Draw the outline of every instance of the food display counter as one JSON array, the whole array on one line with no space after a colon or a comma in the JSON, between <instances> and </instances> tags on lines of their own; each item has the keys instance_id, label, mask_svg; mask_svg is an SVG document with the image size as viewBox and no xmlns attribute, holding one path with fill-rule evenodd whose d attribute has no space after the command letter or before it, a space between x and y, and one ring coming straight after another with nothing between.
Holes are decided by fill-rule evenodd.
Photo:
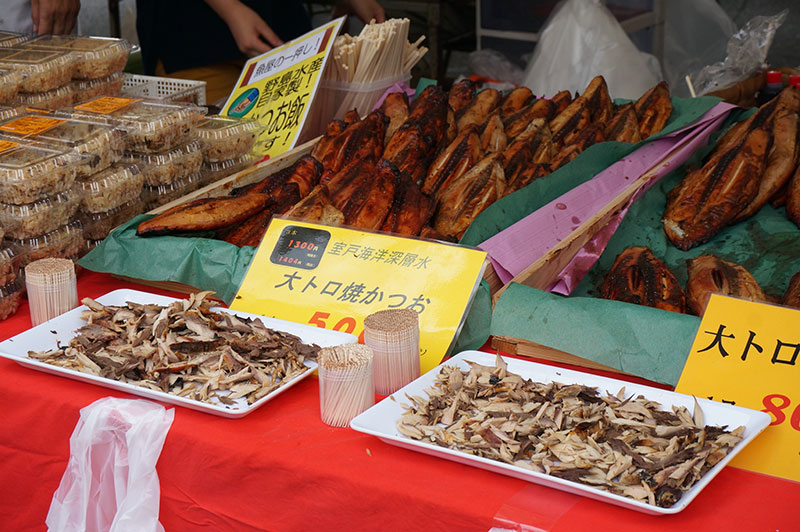
<instances>
[{"instance_id":1,"label":"food display counter","mask_svg":"<svg viewBox=\"0 0 800 532\"><path fill-rule=\"evenodd\" d=\"M800 498L800 484L727 466L683 512L668 516L653 516L393 446L347 428L333 428L320 421L318 379L312 376L243 419L228 419L178 407L157 465L161 491L159 520L167 530L271 531L296 530L441 530L487 531L494 527L516 530L577 531L593 528L636 531L672 529L703 530L794 530L798 524L794 507ZM1 510L7 530L46 530L44 519L69 459L69 440L82 408L105 396L136 397L109 389L31 370L4 359L0 361L6 389L3 395L4 417L0 430ZM101 273L83 272L78 281L79 297L96 297L119 288L142 288ZM5 340L31 327L26 301L18 313L3 323L0 339ZM636 382L646 382L634 377L613 375Z\"/></svg>"}]
</instances>

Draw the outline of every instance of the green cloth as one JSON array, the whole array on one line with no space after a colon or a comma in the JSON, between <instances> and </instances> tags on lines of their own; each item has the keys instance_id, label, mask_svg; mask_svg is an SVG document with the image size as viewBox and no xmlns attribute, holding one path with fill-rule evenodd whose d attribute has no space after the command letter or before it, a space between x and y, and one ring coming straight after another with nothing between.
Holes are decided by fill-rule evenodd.
<instances>
[{"instance_id":1,"label":"green cloth","mask_svg":"<svg viewBox=\"0 0 800 532\"><path fill-rule=\"evenodd\" d=\"M150 281L174 281L205 290L212 290L227 304L231 303L255 253L255 247L238 247L220 240L191 236L161 236L144 238L136 236L136 226L153 216L147 214L138 216L115 230L99 245L77 262L80 266L93 271L112 273Z\"/></svg>"},{"instance_id":2,"label":"green cloth","mask_svg":"<svg viewBox=\"0 0 800 532\"><path fill-rule=\"evenodd\" d=\"M686 167L699 166L725 128L713 135L709 145L695 153L685 166L666 176L632 206L598 261L568 299L513 283L500 298L494 310L491 330L492 334L520 337L583 357L645 378L675 386L691 348L700 320L696 316L683 315L646 307L594 298L603 279L620 252L631 246L647 246L664 261L684 287L687 279L686 259L709 253L742 265L752 273L767 293L783 294L792 275L800 270L800 230L785 216L785 209L775 209L768 205L752 218L724 229L707 243L684 252L669 243L663 230L661 218L665 208L667 192L676 186L685 175ZM728 123L743 119L751 113L737 112Z\"/></svg>"}]
</instances>

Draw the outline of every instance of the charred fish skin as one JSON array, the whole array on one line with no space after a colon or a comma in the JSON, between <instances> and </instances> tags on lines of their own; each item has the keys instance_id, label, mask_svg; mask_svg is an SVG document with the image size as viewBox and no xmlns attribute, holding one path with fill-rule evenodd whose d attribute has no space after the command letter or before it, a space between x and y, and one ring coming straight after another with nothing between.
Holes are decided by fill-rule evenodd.
<instances>
[{"instance_id":1,"label":"charred fish skin","mask_svg":"<svg viewBox=\"0 0 800 532\"><path fill-rule=\"evenodd\" d=\"M324 168L320 182L327 183L340 170L354 161L370 158L379 159L384 151L385 133L389 120L380 109L376 109L363 119L350 125L330 142L325 152L319 154L318 160Z\"/></svg>"},{"instance_id":2,"label":"charred fish skin","mask_svg":"<svg viewBox=\"0 0 800 532\"><path fill-rule=\"evenodd\" d=\"M440 189L446 188L453 180L458 178L478 161L481 155L481 142L476 128L470 127L463 130L445 149L434 161L430 166L422 186L422 192L431 197L435 197Z\"/></svg>"},{"instance_id":3,"label":"charred fish skin","mask_svg":"<svg viewBox=\"0 0 800 532\"><path fill-rule=\"evenodd\" d=\"M740 145L714 157L700 169L689 173L679 185L669 193L663 223L666 235L675 246L684 251L707 241L732 221L741 210L752 201L757 192L771 138L763 129L754 129L747 135Z\"/></svg>"},{"instance_id":4,"label":"charred fish skin","mask_svg":"<svg viewBox=\"0 0 800 532\"><path fill-rule=\"evenodd\" d=\"M727 261L713 255L702 255L692 259L687 260L688 278L686 289L688 308L695 315L702 316L705 311L711 292L756 301L766 301L767 297L752 274L740 265Z\"/></svg>"},{"instance_id":5,"label":"charred fish skin","mask_svg":"<svg viewBox=\"0 0 800 532\"><path fill-rule=\"evenodd\" d=\"M642 139L645 139L663 129L672 113L673 107L670 98L669 88L667 83L662 81L648 91L635 102L635 109L639 122L639 127Z\"/></svg>"},{"instance_id":6,"label":"charred fish skin","mask_svg":"<svg viewBox=\"0 0 800 532\"><path fill-rule=\"evenodd\" d=\"M601 288L602 298L627 302L679 313L686 313L686 296L675 276L660 259L656 257L648 247L633 247L625 250L618 255L611 269L605 278Z\"/></svg>"},{"instance_id":7,"label":"charred fish skin","mask_svg":"<svg viewBox=\"0 0 800 532\"><path fill-rule=\"evenodd\" d=\"M456 114L459 114L472 100L475 94L477 86L475 82L469 79L464 79L455 83L454 83L448 93L448 104Z\"/></svg>"},{"instance_id":8,"label":"charred fish skin","mask_svg":"<svg viewBox=\"0 0 800 532\"><path fill-rule=\"evenodd\" d=\"M792 276L786 291L781 302L782 305L795 308L800 309L800 272L799 272Z\"/></svg>"},{"instance_id":9,"label":"charred fish skin","mask_svg":"<svg viewBox=\"0 0 800 532\"><path fill-rule=\"evenodd\" d=\"M606 138L613 141L622 142L635 143L641 141L641 136L633 103L629 103L621 106L606 127L604 133Z\"/></svg>"}]
</instances>

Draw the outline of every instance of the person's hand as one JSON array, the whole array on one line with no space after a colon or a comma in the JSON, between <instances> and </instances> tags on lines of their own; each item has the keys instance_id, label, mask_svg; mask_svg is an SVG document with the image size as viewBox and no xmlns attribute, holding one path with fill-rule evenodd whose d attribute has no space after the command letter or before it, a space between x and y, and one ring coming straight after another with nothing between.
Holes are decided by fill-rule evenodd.
<instances>
[{"instance_id":1,"label":"person's hand","mask_svg":"<svg viewBox=\"0 0 800 532\"><path fill-rule=\"evenodd\" d=\"M273 47L284 43L256 12L237 0L205 0L214 9L227 24L233 36L240 51L248 57L253 57L268 51Z\"/></svg>"},{"instance_id":2,"label":"person's hand","mask_svg":"<svg viewBox=\"0 0 800 532\"><path fill-rule=\"evenodd\" d=\"M31 10L34 32L39 35L54 34L67 34L71 32L75 26L76 21L80 8L80 0L31 0Z\"/></svg>"},{"instance_id":3,"label":"person's hand","mask_svg":"<svg viewBox=\"0 0 800 532\"><path fill-rule=\"evenodd\" d=\"M376 22L381 23L387 19L383 7L375 0L345 0L345 4L350 12L356 15L365 24L370 22L374 18Z\"/></svg>"}]
</instances>

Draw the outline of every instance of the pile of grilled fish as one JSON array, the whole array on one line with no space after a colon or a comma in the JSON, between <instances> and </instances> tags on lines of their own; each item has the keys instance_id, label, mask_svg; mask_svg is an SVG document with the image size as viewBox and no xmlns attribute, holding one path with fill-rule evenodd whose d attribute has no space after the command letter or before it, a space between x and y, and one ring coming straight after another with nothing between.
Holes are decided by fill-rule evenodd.
<instances>
[{"instance_id":1,"label":"pile of grilled fish","mask_svg":"<svg viewBox=\"0 0 800 532\"><path fill-rule=\"evenodd\" d=\"M508 371L505 361L499 355L494 368L471 362L468 373L452 366L443 366L433 388L426 390L428 397L408 397L411 403L397 422L397 429L409 438L565 479L660 507L670 507L743 438L744 426L733 429L705 425L701 408L695 403L693 415L684 407L672 407L671 411L663 410L660 404L641 396L626 395L623 387L616 395L600 395L597 389L585 386L535 382Z\"/></svg>"},{"instance_id":2,"label":"pile of grilled fish","mask_svg":"<svg viewBox=\"0 0 800 532\"><path fill-rule=\"evenodd\" d=\"M619 254L600 287L601 296L606 299L618 300L665 310L702 316L712 293L716 293L755 301L776 303L800 309L800 273L794 274L783 297L768 296L762 289L751 273L741 266L712 255L701 255L687 261L688 279L685 291L668 267L646 247L631 247Z\"/></svg>"},{"instance_id":3,"label":"pile of grilled fish","mask_svg":"<svg viewBox=\"0 0 800 532\"><path fill-rule=\"evenodd\" d=\"M679 185L668 194L667 204L663 218L663 226L669 240L679 249L686 250L706 242L725 227L753 216L769 201L775 206L785 205L788 218L800 227L800 167L797 162L800 151L800 90L789 86L746 120L738 123L720 139L702 167L688 173Z\"/></svg>"},{"instance_id":4,"label":"pile of grilled fish","mask_svg":"<svg viewBox=\"0 0 800 532\"><path fill-rule=\"evenodd\" d=\"M273 215L282 214L306 220L457 241L477 215L497 200L560 168L593 144L607 140L637 142L663 129L673 109L666 83L659 83L634 103L615 107L603 78L598 75L580 96L562 90L551 99L536 99L529 89L521 86L504 96L494 88L478 91L475 83L469 80L459 81L447 92L437 86L428 86L410 105L405 93L390 94L380 107L361 119L355 110L331 122L309 156L232 197L203 199L181 205L139 225L138 234L142 236L215 229L220 238L237 245L257 245Z\"/></svg>"},{"instance_id":5,"label":"pile of grilled fish","mask_svg":"<svg viewBox=\"0 0 800 532\"><path fill-rule=\"evenodd\" d=\"M89 308L81 313L86 324L76 331L77 335L65 346L42 352L29 352L28 357L50 364L77 371L213 404L231 405L240 400L250 404L265 396L293 378L309 370L303 361L315 359L320 347L304 344L299 338L288 333L268 329L259 319L239 318L229 313L214 313L207 297L213 292L200 292L166 306L128 302L125 306L104 305L87 297L81 302Z\"/></svg>"}]
</instances>

